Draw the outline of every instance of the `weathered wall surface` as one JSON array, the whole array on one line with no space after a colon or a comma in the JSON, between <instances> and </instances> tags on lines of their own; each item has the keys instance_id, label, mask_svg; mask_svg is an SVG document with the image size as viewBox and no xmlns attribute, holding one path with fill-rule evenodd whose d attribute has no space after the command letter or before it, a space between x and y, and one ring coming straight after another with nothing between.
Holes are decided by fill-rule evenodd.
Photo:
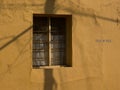
<instances>
[{"instance_id":1,"label":"weathered wall surface","mask_svg":"<svg viewBox=\"0 0 120 90\"><path fill-rule=\"evenodd\" d=\"M0 0L0 90L120 90L120 73L119 69L120 59L120 54L119 56L120 49L119 45L120 35L119 36L120 30L119 22L120 14L120 0L90 0L92 1L86 0L29 0ZM33 13L38 13L42 14L46 13L63 14L72 14L73 18L72 35L73 63L73 67L65 67L49 69L32 69L32 23L33 25L32 19Z\"/></svg>"}]
</instances>

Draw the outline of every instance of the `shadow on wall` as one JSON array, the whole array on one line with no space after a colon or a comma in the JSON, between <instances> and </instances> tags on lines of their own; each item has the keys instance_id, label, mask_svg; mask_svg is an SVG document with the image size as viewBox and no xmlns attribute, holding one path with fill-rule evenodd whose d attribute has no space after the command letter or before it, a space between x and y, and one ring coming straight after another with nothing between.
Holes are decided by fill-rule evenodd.
<instances>
[{"instance_id":1,"label":"shadow on wall","mask_svg":"<svg viewBox=\"0 0 120 90\"><path fill-rule=\"evenodd\" d=\"M45 81L44 86L44 90L57 90L57 84L54 78L53 74L53 70L51 69L45 69L44 72L44 78L45 76L44 83Z\"/></svg>"},{"instance_id":2,"label":"shadow on wall","mask_svg":"<svg viewBox=\"0 0 120 90\"><path fill-rule=\"evenodd\" d=\"M55 4L55 0L46 0L44 10L45 10L45 14L53 14L54 12Z\"/></svg>"},{"instance_id":3,"label":"shadow on wall","mask_svg":"<svg viewBox=\"0 0 120 90\"><path fill-rule=\"evenodd\" d=\"M14 61L10 64L7 64L7 68L8 67L6 71L5 69L5 71L0 73L0 77L4 77L6 73L9 73L7 72L11 73L11 69L15 68L13 67L17 67L17 66L22 64L23 63L25 62L22 60L20 60L20 56L21 58L23 54L27 51L26 46L27 48L27 44L28 46L31 40L31 38L30 38L19 52L18 56L16 57ZM22 36L26 34L26 33L32 29L32 24L31 26L24 30L20 33L15 36L9 36L1 38L0 37L0 41L11 38L13 38L1 46L0 47L0 51L2 51L3 50L14 42L18 40L16 39L18 39ZM16 62L19 60L22 62L19 62L19 64ZM4 79L2 78L0 78L0 79Z\"/></svg>"},{"instance_id":4,"label":"shadow on wall","mask_svg":"<svg viewBox=\"0 0 120 90\"><path fill-rule=\"evenodd\" d=\"M57 84L54 78L53 73L53 69L45 69L44 72L44 83L45 81L44 86L44 90L57 90ZM53 14L54 13L55 1L56 0L46 0L44 10L46 15L47 14Z\"/></svg>"},{"instance_id":5,"label":"shadow on wall","mask_svg":"<svg viewBox=\"0 0 120 90\"><path fill-rule=\"evenodd\" d=\"M0 52L2 50L15 41L19 38L30 30L33 26L31 26L29 27L22 32L17 35L12 39L0 47Z\"/></svg>"}]
</instances>

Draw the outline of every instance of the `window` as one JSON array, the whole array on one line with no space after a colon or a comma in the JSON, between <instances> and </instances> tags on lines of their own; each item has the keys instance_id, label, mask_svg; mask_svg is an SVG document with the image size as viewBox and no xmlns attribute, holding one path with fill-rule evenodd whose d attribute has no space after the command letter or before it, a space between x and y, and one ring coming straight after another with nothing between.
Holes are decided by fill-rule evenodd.
<instances>
[{"instance_id":1,"label":"window","mask_svg":"<svg viewBox=\"0 0 120 90\"><path fill-rule=\"evenodd\" d=\"M51 66L70 66L73 64L71 63L72 57L72 39L71 31L72 27L72 23L71 25L72 20L71 15L62 15L42 14L34 14L33 17L33 67Z\"/></svg>"}]
</instances>

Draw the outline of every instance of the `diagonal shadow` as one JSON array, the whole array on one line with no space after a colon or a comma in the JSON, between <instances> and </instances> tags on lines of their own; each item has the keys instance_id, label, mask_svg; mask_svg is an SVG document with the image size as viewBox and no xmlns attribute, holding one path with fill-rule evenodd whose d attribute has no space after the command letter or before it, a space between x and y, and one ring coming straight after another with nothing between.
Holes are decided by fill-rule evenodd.
<instances>
[{"instance_id":1,"label":"diagonal shadow","mask_svg":"<svg viewBox=\"0 0 120 90\"><path fill-rule=\"evenodd\" d=\"M108 21L118 23L120 23L120 20L117 18L115 19L102 16L94 14L92 14L84 12L77 10L75 10L72 8L61 7L64 8L62 9L73 14L75 14L81 16L89 17L93 18L97 19L96 18Z\"/></svg>"},{"instance_id":2,"label":"diagonal shadow","mask_svg":"<svg viewBox=\"0 0 120 90\"><path fill-rule=\"evenodd\" d=\"M31 26L29 27L22 32L17 35L12 39L0 47L0 52L2 50L12 43L20 37L29 31L33 26Z\"/></svg>"}]
</instances>

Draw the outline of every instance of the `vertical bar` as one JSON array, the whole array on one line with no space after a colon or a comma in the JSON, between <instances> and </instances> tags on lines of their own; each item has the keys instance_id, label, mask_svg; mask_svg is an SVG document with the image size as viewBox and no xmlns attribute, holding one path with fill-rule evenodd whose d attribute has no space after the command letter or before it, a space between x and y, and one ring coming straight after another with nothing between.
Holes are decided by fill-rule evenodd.
<instances>
[{"instance_id":1,"label":"vertical bar","mask_svg":"<svg viewBox=\"0 0 120 90\"><path fill-rule=\"evenodd\" d=\"M49 16L49 66L51 66L51 20Z\"/></svg>"}]
</instances>

